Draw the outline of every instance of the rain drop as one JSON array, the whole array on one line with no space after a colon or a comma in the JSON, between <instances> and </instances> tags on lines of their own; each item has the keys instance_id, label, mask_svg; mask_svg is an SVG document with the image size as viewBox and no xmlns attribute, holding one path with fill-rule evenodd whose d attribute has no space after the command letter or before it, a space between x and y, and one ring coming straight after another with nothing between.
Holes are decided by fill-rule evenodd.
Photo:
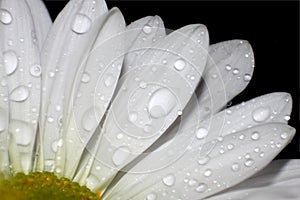
<instances>
[{"instance_id":1,"label":"rain drop","mask_svg":"<svg viewBox=\"0 0 300 200\"><path fill-rule=\"evenodd\" d=\"M149 101L148 108L149 114L150 112L151 117L156 118L160 118L170 113L176 104L176 98L173 93L172 93L166 88L161 88L154 92Z\"/></svg>"},{"instance_id":2,"label":"rain drop","mask_svg":"<svg viewBox=\"0 0 300 200\"><path fill-rule=\"evenodd\" d=\"M188 185L192 187L196 185L197 184L197 180L193 179L191 179L188 181Z\"/></svg>"},{"instance_id":3,"label":"rain drop","mask_svg":"<svg viewBox=\"0 0 300 200\"><path fill-rule=\"evenodd\" d=\"M10 122L9 131L14 137L16 144L23 146L27 146L33 142L33 131L31 126L27 123L23 121L17 120L11 120Z\"/></svg>"},{"instance_id":4,"label":"rain drop","mask_svg":"<svg viewBox=\"0 0 300 200\"><path fill-rule=\"evenodd\" d=\"M212 175L212 170L208 169L206 170L205 171L203 174L205 177L208 177Z\"/></svg>"},{"instance_id":5,"label":"rain drop","mask_svg":"<svg viewBox=\"0 0 300 200\"><path fill-rule=\"evenodd\" d=\"M72 27L72 29L75 33L79 34L83 34L89 31L89 30L91 26L92 21L91 20L89 17L83 14L77 14L75 17Z\"/></svg>"},{"instance_id":6,"label":"rain drop","mask_svg":"<svg viewBox=\"0 0 300 200\"><path fill-rule=\"evenodd\" d=\"M152 31L152 27L148 25L145 25L143 28L143 32L146 34L150 34Z\"/></svg>"},{"instance_id":7,"label":"rain drop","mask_svg":"<svg viewBox=\"0 0 300 200\"><path fill-rule=\"evenodd\" d=\"M96 128L99 122L98 116L100 113L100 109L99 109L95 107L90 107L92 108L87 109L83 115L81 123L82 127L87 131L91 131Z\"/></svg>"},{"instance_id":8,"label":"rain drop","mask_svg":"<svg viewBox=\"0 0 300 200\"><path fill-rule=\"evenodd\" d=\"M14 89L13 90L10 94L9 96L10 100L17 102L21 102L26 100L29 96L29 89L27 87L23 86L19 86Z\"/></svg>"},{"instance_id":9,"label":"rain drop","mask_svg":"<svg viewBox=\"0 0 300 200\"><path fill-rule=\"evenodd\" d=\"M240 164L238 163L233 163L231 167L232 171L235 172L239 171L240 169Z\"/></svg>"},{"instance_id":10,"label":"rain drop","mask_svg":"<svg viewBox=\"0 0 300 200\"><path fill-rule=\"evenodd\" d=\"M239 73L239 69L238 68L235 68L235 70L234 68L232 72L235 76L236 75Z\"/></svg>"},{"instance_id":11,"label":"rain drop","mask_svg":"<svg viewBox=\"0 0 300 200\"><path fill-rule=\"evenodd\" d=\"M106 87L108 87L112 86L115 80L115 78L111 75L109 75L105 78L104 83Z\"/></svg>"},{"instance_id":12,"label":"rain drop","mask_svg":"<svg viewBox=\"0 0 300 200\"><path fill-rule=\"evenodd\" d=\"M250 167L254 164L254 160L250 158L246 160L244 164L245 164L246 167Z\"/></svg>"},{"instance_id":13,"label":"rain drop","mask_svg":"<svg viewBox=\"0 0 300 200\"><path fill-rule=\"evenodd\" d=\"M256 141L259 140L260 136L259 132L256 131L252 133L251 138L251 139Z\"/></svg>"},{"instance_id":14,"label":"rain drop","mask_svg":"<svg viewBox=\"0 0 300 200\"><path fill-rule=\"evenodd\" d=\"M179 59L175 61L174 66L177 71L182 71L185 67L186 64L184 60L180 59Z\"/></svg>"},{"instance_id":15,"label":"rain drop","mask_svg":"<svg viewBox=\"0 0 300 200\"><path fill-rule=\"evenodd\" d=\"M129 151L128 147L124 146L123 147L119 147L114 153L112 157L112 162L113 160L114 165L119 166L125 163L127 159L130 155L130 149Z\"/></svg>"},{"instance_id":16,"label":"rain drop","mask_svg":"<svg viewBox=\"0 0 300 200\"><path fill-rule=\"evenodd\" d=\"M39 77L41 75L42 71L41 66L39 65L35 65L31 66L30 70L30 74L35 77Z\"/></svg>"},{"instance_id":17,"label":"rain drop","mask_svg":"<svg viewBox=\"0 0 300 200\"><path fill-rule=\"evenodd\" d=\"M202 193L206 191L208 187L205 183L200 183L195 190L200 193Z\"/></svg>"},{"instance_id":18,"label":"rain drop","mask_svg":"<svg viewBox=\"0 0 300 200\"><path fill-rule=\"evenodd\" d=\"M260 107L256 109L255 109L252 114L252 116L254 120L254 121L258 122L262 122L266 120L267 120L267 119L270 115L270 109L267 107Z\"/></svg>"},{"instance_id":19,"label":"rain drop","mask_svg":"<svg viewBox=\"0 0 300 200\"><path fill-rule=\"evenodd\" d=\"M136 112L133 112L129 114L129 121L133 123L134 122L137 120L138 116Z\"/></svg>"},{"instance_id":20,"label":"rain drop","mask_svg":"<svg viewBox=\"0 0 300 200\"><path fill-rule=\"evenodd\" d=\"M225 67L226 70L229 71L232 69L231 65L229 64L228 63Z\"/></svg>"},{"instance_id":21,"label":"rain drop","mask_svg":"<svg viewBox=\"0 0 300 200\"><path fill-rule=\"evenodd\" d=\"M280 135L281 139L285 139L284 140L288 138L288 133L284 132Z\"/></svg>"},{"instance_id":22,"label":"rain drop","mask_svg":"<svg viewBox=\"0 0 300 200\"><path fill-rule=\"evenodd\" d=\"M12 21L12 17L11 13L7 10L4 9L0 9L0 20L3 24L7 25L11 23Z\"/></svg>"},{"instance_id":23,"label":"rain drop","mask_svg":"<svg viewBox=\"0 0 300 200\"><path fill-rule=\"evenodd\" d=\"M86 180L86 185L88 188L93 190L99 182L98 178L97 177L93 175L89 175Z\"/></svg>"},{"instance_id":24,"label":"rain drop","mask_svg":"<svg viewBox=\"0 0 300 200\"><path fill-rule=\"evenodd\" d=\"M200 165L204 165L207 164L210 159L210 157L208 156L204 156L206 157L203 157L198 160L198 164Z\"/></svg>"},{"instance_id":25,"label":"rain drop","mask_svg":"<svg viewBox=\"0 0 300 200\"><path fill-rule=\"evenodd\" d=\"M248 81L247 82L251 80L251 78L252 78L250 74L245 74L244 77L244 81Z\"/></svg>"},{"instance_id":26,"label":"rain drop","mask_svg":"<svg viewBox=\"0 0 300 200\"><path fill-rule=\"evenodd\" d=\"M167 175L167 176L163 178L163 182L166 186L170 186L174 185L176 179L174 175L172 174L171 174Z\"/></svg>"},{"instance_id":27,"label":"rain drop","mask_svg":"<svg viewBox=\"0 0 300 200\"><path fill-rule=\"evenodd\" d=\"M157 194L151 193L147 195L146 200L156 200L157 196L155 195Z\"/></svg>"},{"instance_id":28,"label":"rain drop","mask_svg":"<svg viewBox=\"0 0 300 200\"><path fill-rule=\"evenodd\" d=\"M208 130L205 128L199 128L196 133L196 135L197 139L201 139L205 138L208 134Z\"/></svg>"},{"instance_id":29,"label":"rain drop","mask_svg":"<svg viewBox=\"0 0 300 200\"><path fill-rule=\"evenodd\" d=\"M87 73L83 73L81 80L81 82L86 83L88 83L90 80L90 75Z\"/></svg>"},{"instance_id":30,"label":"rain drop","mask_svg":"<svg viewBox=\"0 0 300 200\"><path fill-rule=\"evenodd\" d=\"M15 52L11 50L7 51L3 53L4 60L4 64L5 70L7 75L9 75L15 72L16 69L18 65L18 60L17 56Z\"/></svg>"}]
</instances>

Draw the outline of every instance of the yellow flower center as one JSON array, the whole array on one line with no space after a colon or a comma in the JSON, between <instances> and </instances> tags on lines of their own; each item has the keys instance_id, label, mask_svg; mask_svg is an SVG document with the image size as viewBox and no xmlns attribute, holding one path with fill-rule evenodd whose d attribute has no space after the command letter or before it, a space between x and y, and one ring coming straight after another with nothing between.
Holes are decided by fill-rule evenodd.
<instances>
[{"instance_id":1,"label":"yellow flower center","mask_svg":"<svg viewBox=\"0 0 300 200\"><path fill-rule=\"evenodd\" d=\"M91 192L87 187L81 186L77 183L70 180L66 178L59 178L52 173L46 172L33 172L26 175L23 173L19 173L12 177L7 180L0 181L0 190L1 200L45 200L49 199L54 200L100 200L100 191L96 193Z\"/></svg>"}]
</instances>

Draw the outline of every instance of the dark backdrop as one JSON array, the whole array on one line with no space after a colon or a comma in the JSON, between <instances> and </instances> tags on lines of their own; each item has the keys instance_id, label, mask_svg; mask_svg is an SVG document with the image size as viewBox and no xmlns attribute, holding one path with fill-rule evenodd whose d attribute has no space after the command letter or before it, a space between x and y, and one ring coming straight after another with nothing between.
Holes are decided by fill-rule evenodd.
<instances>
[{"instance_id":1,"label":"dark backdrop","mask_svg":"<svg viewBox=\"0 0 300 200\"><path fill-rule=\"evenodd\" d=\"M224 1L120 1L107 1L108 8L118 7L122 12L126 20L127 24L138 19L148 15L159 15L163 20L166 28L174 30L179 28L188 24L199 23L205 24L209 30L210 42L215 43L225 40L236 39L245 39L250 42L254 50L256 67L255 66L254 75L249 85L238 97L233 100L233 104L259 96L268 93L278 91L283 91L291 93L294 101L293 110L289 124L300 131L299 124L299 1L288 2L286 1L277 2L265 1L266 2L256 1L251 2L233 1L228 2ZM299 135L297 132L294 141L276 158L300 158ZM44 0L53 20L68 1L64 0Z\"/></svg>"}]
</instances>

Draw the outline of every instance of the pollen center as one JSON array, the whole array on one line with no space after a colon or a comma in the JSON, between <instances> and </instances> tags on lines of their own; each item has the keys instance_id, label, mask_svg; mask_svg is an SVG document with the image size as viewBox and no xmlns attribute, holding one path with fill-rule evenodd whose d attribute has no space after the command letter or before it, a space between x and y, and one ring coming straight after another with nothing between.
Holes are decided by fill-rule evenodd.
<instances>
[{"instance_id":1,"label":"pollen center","mask_svg":"<svg viewBox=\"0 0 300 200\"><path fill-rule=\"evenodd\" d=\"M0 181L0 188L1 200L49 200L99 200L99 196L91 191L85 186L81 186L77 183L73 182L69 179L65 178L59 178L52 173L46 172L35 172L27 174L19 173L7 180Z\"/></svg>"}]
</instances>

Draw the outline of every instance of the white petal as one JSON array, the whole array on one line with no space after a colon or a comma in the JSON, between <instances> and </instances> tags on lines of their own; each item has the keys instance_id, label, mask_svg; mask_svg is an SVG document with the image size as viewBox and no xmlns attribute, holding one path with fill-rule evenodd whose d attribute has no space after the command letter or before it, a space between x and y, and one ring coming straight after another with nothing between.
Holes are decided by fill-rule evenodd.
<instances>
[{"instance_id":1,"label":"white petal","mask_svg":"<svg viewBox=\"0 0 300 200\"><path fill-rule=\"evenodd\" d=\"M164 38L166 34L164 26L162 19L158 16L151 17L145 17L134 22L127 26L126 37L126 44L128 51L125 57L124 64L122 70L122 74L125 74L133 68L135 67L135 61L140 59L143 54L146 51L157 43Z\"/></svg>"},{"instance_id":2,"label":"white petal","mask_svg":"<svg viewBox=\"0 0 300 200\"><path fill-rule=\"evenodd\" d=\"M43 73L43 89L40 121L41 143L42 143L38 165L39 170L53 171L53 165L48 165L54 161L56 148L51 147L56 146L56 142L61 140L63 135L60 133L61 127L61 122L65 124L68 119L71 107L70 103L73 84L77 72L81 64L85 61L92 46L96 39L99 30L105 17L103 17L107 10L105 2L101 0L71 0L56 19L51 29L43 47L42 55ZM42 166L45 161L45 167ZM57 170L61 172L64 170Z\"/></svg>"},{"instance_id":3,"label":"white petal","mask_svg":"<svg viewBox=\"0 0 300 200\"><path fill-rule=\"evenodd\" d=\"M125 76L124 84L116 96L107 115L106 121L104 122L100 142L95 161L92 167L91 175L98 177L99 182L94 189L100 186L103 190L115 175L117 171L145 150L158 138L159 138L178 116L189 100L200 78L206 62L208 39L208 34L206 28L202 25L189 25L171 34L153 48L146 52L137 63L141 66L137 67ZM194 49L196 56L194 61L189 51L190 47ZM162 62L165 58L168 63ZM93 152L90 148L88 152ZM97 167L102 170L96 170Z\"/></svg>"},{"instance_id":4,"label":"white petal","mask_svg":"<svg viewBox=\"0 0 300 200\"><path fill-rule=\"evenodd\" d=\"M271 200L275 199L286 200L296 200L300 199L299 186L300 188L300 160L276 160L271 163L263 170L253 177L230 189L223 192L207 199L212 200L222 200L226 199L243 200Z\"/></svg>"},{"instance_id":5,"label":"white petal","mask_svg":"<svg viewBox=\"0 0 300 200\"><path fill-rule=\"evenodd\" d=\"M213 145L215 147L206 155L206 159L199 157L200 150L195 148L191 149L187 148L185 155L175 162L170 164L159 170L142 174L133 174L127 173L122 178L111 190L104 195L103 199L130 199L132 200L145 199L150 195L155 195L157 199L201 199L233 186L249 177L266 166L290 141L294 135L295 131L293 128L281 123L270 123L261 125L239 132L226 136L220 141L217 140L210 143L205 144L202 148ZM254 141L250 138L254 132L259 132L262 136L259 140ZM150 163L144 160L136 166L145 166ZM244 140L239 140L240 134L245 136ZM273 142L278 146L272 147ZM260 151L256 152L259 147Z\"/></svg>"},{"instance_id":6,"label":"white petal","mask_svg":"<svg viewBox=\"0 0 300 200\"><path fill-rule=\"evenodd\" d=\"M32 32L33 36L38 40L38 45L41 51L44 42L52 24L52 22L49 14L44 4L41 0L26 0L27 3L31 12L35 29L35 32Z\"/></svg>"},{"instance_id":7,"label":"white petal","mask_svg":"<svg viewBox=\"0 0 300 200\"><path fill-rule=\"evenodd\" d=\"M86 62L81 66L78 74L79 76L75 79L72 106L73 104L71 119L64 129L66 136L67 146L66 155L65 172L64 177L72 178L77 168L82 153L84 149L105 113L111 99L118 80L125 52L125 45L124 47L125 36L124 32L125 28L125 21L121 12L117 9L112 9L105 20L93 47Z\"/></svg>"},{"instance_id":8,"label":"white petal","mask_svg":"<svg viewBox=\"0 0 300 200\"><path fill-rule=\"evenodd\" d=\"M41 70L38 44L32 34L35 30L31 13L26 1L22 0L3 0L1 3L1 25L0 37L2 41L2 46L3 64L6 71L9 97L9 113L10 119L9 123L10 139L10 145L9 149L10 153L10 159L13 171L18 172L22 171L28 173L32 168L33 146L34 146L37 126L37 122L39 111L41 79Z\"/></svg>"}]
</instances>

